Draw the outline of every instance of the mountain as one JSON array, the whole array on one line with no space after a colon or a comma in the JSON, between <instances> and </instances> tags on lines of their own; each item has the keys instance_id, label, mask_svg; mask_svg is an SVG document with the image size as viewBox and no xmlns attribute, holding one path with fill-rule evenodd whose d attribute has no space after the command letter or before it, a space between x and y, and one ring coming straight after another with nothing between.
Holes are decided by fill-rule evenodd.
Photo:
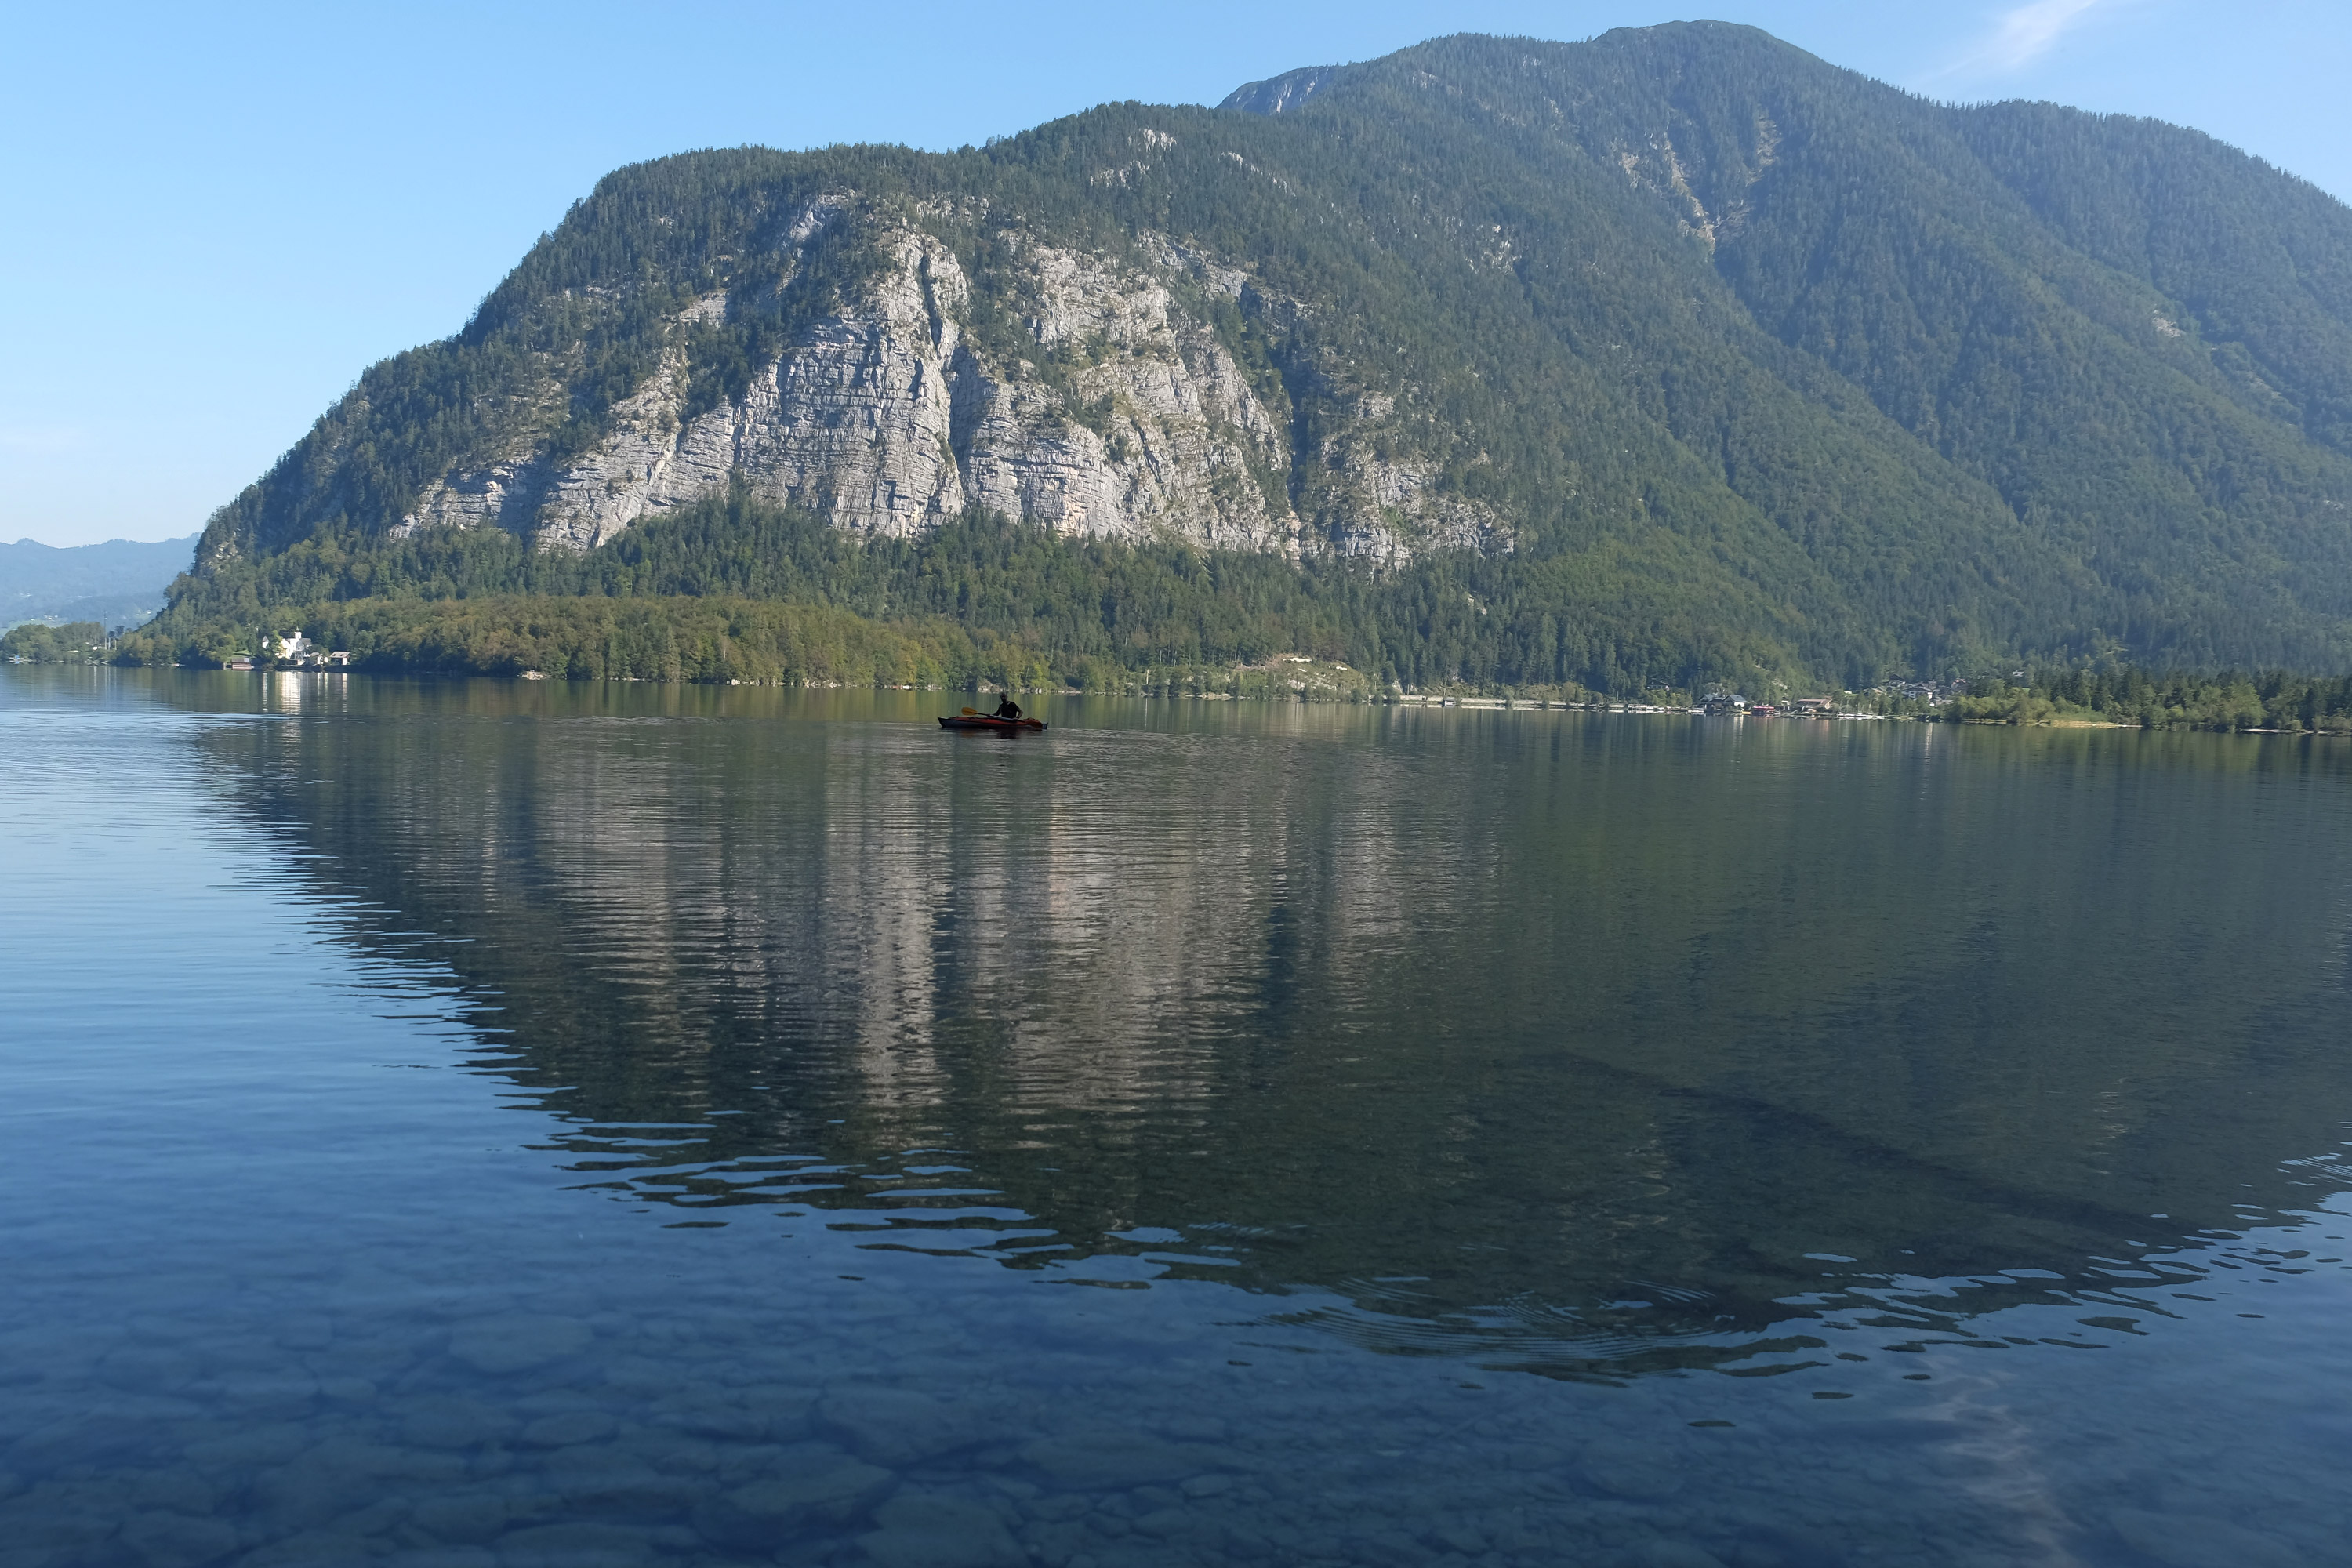
<instances>
[{"instance_id":1,"label":"mountain","mask_svg":"<svg viewBox=\"0 0 2352 1568\"><path fill-rule=\"evenodd\" d=\"M1838 68L1748 27L1696 22L1612 33L1582 45L1464 36L1244 87L1217 110L1113 103L979 149L698 152L616 171L540 242L457 335L375 365L275 468L214 518L147 657L268 620L307 617L366 653L431 621L463 667L551 596L777 597L1016 640L1059 673L1266 656L1294 645L1391 679L1645 689L1723 679L1864 683L2027 657L2352 668L2352 212L2315 188L2190 130L2036 104L1942 106ZM583 635L531 647L578 675L638 670Z\"/></svg>"},{"instance_id":2,"label":"mountain","mask_svg":"<svg viewBox=\"0 0 2352 1568\"><path fill-rule=\"evenodd\" d=\"M167 587L190 565L197 535L153 542L116 540L84 546L54 547L28 539L0 544L0 630L28 621L66 622L94 619L117 626L142 622L164 604Z\"/></svg>"}]
</instances>

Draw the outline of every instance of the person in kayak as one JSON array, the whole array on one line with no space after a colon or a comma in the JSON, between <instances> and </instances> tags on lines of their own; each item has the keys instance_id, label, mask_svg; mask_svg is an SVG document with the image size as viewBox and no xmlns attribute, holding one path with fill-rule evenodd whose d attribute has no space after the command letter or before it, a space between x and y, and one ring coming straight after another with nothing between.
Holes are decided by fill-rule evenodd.
<instances>
[{"instance_id":1,"label":"person in kayak","mask_svg":"<svg viewBox=\"0 0 2352 1568\"><path fill-rule=\"evenodd\" d=\"M1023 711L1008 691L1002 700L999 706L991 716L999 720L1017 721L1023 717Z\"/></svg>"}]
</instances>

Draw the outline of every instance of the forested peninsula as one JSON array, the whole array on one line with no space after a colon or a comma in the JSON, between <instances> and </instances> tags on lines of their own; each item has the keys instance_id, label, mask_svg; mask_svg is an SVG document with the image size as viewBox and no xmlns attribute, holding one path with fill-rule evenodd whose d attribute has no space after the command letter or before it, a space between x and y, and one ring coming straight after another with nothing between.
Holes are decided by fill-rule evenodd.
<instances>
[{"instance_id":1,"label":"forested peninsula","mask_svg":"<svg viewBox=\"0 0 2352 1568\"><path fill-rule=\"evenodd\" d=\"M1465 37L1244 87L1216 109L1113 103L981 148L697 152L616 171L545 236L457 335L373 365L279 463L214 517L162 616L113 647L124 663L223 663L297 632L365 668L637 679L1162 689L1223 682L1304 658L1345 691L1516 689L1624 699L1716 688L1867 692L1905 678L1997 677L2011 698L2143 721L2336 723L2352 640L2352 211L2315 187L2189 129L2040 104L1940 105L1835 68L1749 28L1705 22L1611 33L1582 45Z\"/></svg>"}]
</instances>

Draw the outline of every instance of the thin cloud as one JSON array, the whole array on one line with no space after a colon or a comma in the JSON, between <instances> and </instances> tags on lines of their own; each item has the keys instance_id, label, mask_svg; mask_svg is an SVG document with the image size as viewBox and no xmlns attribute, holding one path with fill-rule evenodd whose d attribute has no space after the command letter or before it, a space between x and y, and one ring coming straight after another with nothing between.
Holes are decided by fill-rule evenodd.
<instances>
[{"instance_id":1,"label":"thin cloud","mask_svg":"<svg viewBox=\"0 0 2352 1568\"><path fill-rule=\"evenodd\" d=\"M2102 0L2037 0L2005 13L1984 56L2005 68L2018 68L2048 52L2068 30L2098 5Z\"/></svg>"},{"instance_id":2,"label":"thin cloud","mask_svg":"<svg viewBox=\"0 0 2352 1568\"><path fill-rule=\"evenodd\" d=\"M2016 70L2049 53L2062 38L2095 10L2112 5L2115 0L2032 0L2002 13L1987 40L1936 74L1939 78L1974 69Z\"/></svg>"}]
</instances>

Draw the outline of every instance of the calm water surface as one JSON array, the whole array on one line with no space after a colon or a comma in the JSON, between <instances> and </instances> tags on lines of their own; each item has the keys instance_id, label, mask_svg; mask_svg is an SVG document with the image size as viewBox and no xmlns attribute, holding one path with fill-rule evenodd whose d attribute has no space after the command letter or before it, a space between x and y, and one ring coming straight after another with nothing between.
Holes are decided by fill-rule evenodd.
<instances>
[{"instance_id":1,"label":"calm water surface","mask_svg":"<svg viewBox=\"0 0 2352 1568\"><path fill-rule=\"evenodd\" d=\"M2351 1195L2352 746L2279 739L1184 703L1046 702L1044 741L941 735L939 696L0 670L0 1564L119 1565L1122 1564L2352 1563Z\"/></svg>"}]
</instances>

